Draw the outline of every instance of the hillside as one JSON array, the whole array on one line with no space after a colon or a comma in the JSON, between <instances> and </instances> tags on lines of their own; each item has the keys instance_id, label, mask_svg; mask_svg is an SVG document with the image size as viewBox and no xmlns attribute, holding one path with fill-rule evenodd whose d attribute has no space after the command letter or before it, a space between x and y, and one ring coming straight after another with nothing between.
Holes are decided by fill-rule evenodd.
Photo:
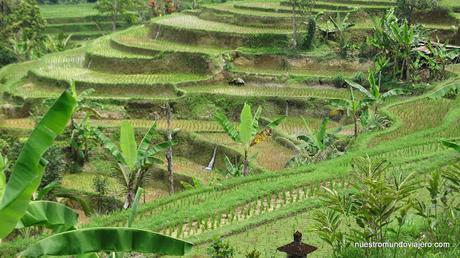
<instances>
[{"instance_id":1,"label":"hillside","mask_svg":"<svg viewBox=\"0 0 460 258\"><path fill-rule=\"evenodd\" d=\"M192 242L194 246L188 257L206 257L208 245L217 237L222 237L238 250L237 258L255 248L261 252L261 257L285 257L276 248L292 241L293 230L302 230L306 242L320 248L310 257L333 257L333 251L314 230L314 212L323 208L320 198L325 186L342 193L348 191L355 182L353 162L356 158L368 155L371 159L384 159L391 162L390 175L416 173L417 178L426 180L433 171L445 170L459 164L459 153L441 143L442 139L458 141L460 134L460 98L437 97L442 90L460 86L460 64L448 64L446 79L400 85L414 90L409 94L389 97L380 107L380 113L390 121L388 126L376 131L361 129L357 139L353 138L353 120L330 104L330 100L350 100L350 91L344 80L367 79L369 69L375 66L372 57L341 57L336 44L327 42L309 50L293 51L287 47L292 36L292 9L286 1L239 1L203 5L198 9L153 18L148 24L134 26L109 34L112 25L105 19L93 20L97 15L90 4L78 5L71 9L66 6L42 7L42 12L48 23L47 34L70 33L74 40L95 38L83 47L48 55L40 59L6 66L0 70L0 91L4 97L2 101L17 111L0 115L0 128L5 134L24 137L36 126L37 116L29 113L42 114L48 107L43 104L45 100L56 99L73 81L79 93L89 89L96 90L88 98L89 102L98 104L100 117L89 120L90 125L116 136L122 121L129 121L142 134L155 122L163 136L168 127L164 103L172 104L173 112L172 127L176 129L174 152L177 193L168 196L166 161L156 167L154 180L145 186L147 202L140 204L133 227L153 231ZM214 118L216 112L224 112L236 125L244 102L254 107L261 106L263 118L269 120L285 115L285 121L273 131L273 136L252 148L251 175L246 177L230 177L223 172L228 168L225 159L242 160L244 152L240 145L234 142ZM381 16L394 5L393 1L324 0L316 2L310 13L324 13L318 21L318 28L327 29L329 17L349 13L354 26L347 31L357 47L353 51L358 53L374 27L372 18ZM324 117L331 117L326 132L333 133L349 147L330 159L297 167L286 166L299 151L292 142L306 130L301 116L311 128L319 128ZM417 22L433 31L432 38L454 42L459 39L460 4L453 0L443 0L438 13L417 13ZM94 193L93 180L100 174L111 175L115 163L100 146L92 150L92 157L79 174L66 171L61 182L66 188ZM104 215L84 216L79 228L124 226L131 210L122 210ZM3 242L0 257L11 257L34 241L50 234L45 233ZM122 201L121 190L115 179L109 179L108 194ZM205 170L215 150L217 154L214 171ZM428 200L426 189L419 189L414 195L417 199ZM200 184L194 188L185 190L179 181ZM238 86L228 84L233 79L242 79L246 85ZM417 225L419 218L412 214L407 220ZM355 90L356 100L362 100L367 96ZM305 34L306 25L299 24L299 33ZM66 145L65 137L60 137L57 145ZM18 112L25 105L30 105L26 112Z\"/></svg>"}]
</instances>

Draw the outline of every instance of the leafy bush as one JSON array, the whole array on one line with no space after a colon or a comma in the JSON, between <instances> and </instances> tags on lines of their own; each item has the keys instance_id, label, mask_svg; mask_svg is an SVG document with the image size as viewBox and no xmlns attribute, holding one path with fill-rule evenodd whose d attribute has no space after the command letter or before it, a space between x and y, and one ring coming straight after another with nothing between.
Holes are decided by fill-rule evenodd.
<instances>
[{"instance_id":1,"label":"leafy bush","mask_svg":"<svg viewBox=\"0 0 460 258\"><path fill-rule=\"evenodd\" d=\"M41 182L39 188L41 188L55 181L59 182L62 178L62 174L66 171L66 163L62 149L53 145L44 155L44 159L48 161L47 165L46 165L44 174Z\"/></svg>"},{"instance_id":2,"label":"leafy bush","mask_svg":"<svg viewBox=\"0 0 460 258\"><path fill-rule=\"evenodd\" d=\"M235 249L228 243L223 241L224 240L220 238L215 240L214 240L212 244L209 246L208 251L208 256L209 254L211 258L229 258L234 257L235 253Z\"/></svg>"},{"instance_id":3,"label":"leafy bush","mask_svg":"<svg viewBox=\"0 0 460 258\"><path fill-rule=\"evenodd\" d=\"M268 46L268 45L272 47L283 47L287 45L288 41L288 37L286 35L278 34L263 33L259 34L254 34L244 39L244 45L248 47L254 48L258 48Z\"/></svg>"},{"instance_id":4,"label":"leafy bush","mask_svg":"<svg viewBox=\"0 0 460 258\"><path fill-rule=\"evenodd\" d=\"M343 75L341 74L339 74L333 78L332 81L334 86L338 88L344 88L346 85L345 79Z\"/></svg>"},{"instance_id":5,"label":"leafy bush","mask_svg":"<svg viewBox=\"0 0 460 258\"><path fill-rule=\"evenodd\" d=\"M309 17L307 25L307 33L305 39L302 43L302 45L303 49L308 50L313 48L313 43L314 43L317 25L316 20L314 17Z\"/></svg>"}]
</instances>

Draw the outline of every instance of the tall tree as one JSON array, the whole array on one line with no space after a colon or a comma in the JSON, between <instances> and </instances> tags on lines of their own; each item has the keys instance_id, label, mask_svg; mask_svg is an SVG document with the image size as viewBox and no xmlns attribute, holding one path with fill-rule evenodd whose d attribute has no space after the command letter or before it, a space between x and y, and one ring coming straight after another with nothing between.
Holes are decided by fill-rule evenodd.
<instances>
[{"instance_id":1,"label":"tall tree","mask_svg":"<svg viewBox=\"0 0 460 258\"><path fill-rule=\"evenodd\" d=\"M96 7L96 8L101 14L110 16L112 25L112 29L114 32L117 28L117 24L119 21L121 16L125 15L128 11L134 8L135 8L135 2L132 0L98 0Z\"/></svg>"},{"instance_id":2,"label":"tall tree","mask_svg":"<svg viewBox=\"0 0 460 258\"><path fill-rule=\"evenodd\" d=\"M172 144L168 147L168 148L166 152L167 165L168 175L169 189L169 193L172 194L174 193L174 184L173 163L173 155ZM168 142L172 143L172 113L171 107L169 102L166 103L167 123L167 138Z\"/></svg>"},{"instance_id":3,"label":"tall tree","mask_svg":"<svg viewBox=\"0 0 460 258\"><path fill-rule=\"evenodd\" d=\"M271 122L265 127L261 127L259 124L262 110L260 106L253 116L251 106L245 103L240 115L240 123L238 129L236 129L235 125L228 119L224 113L219 112L214 115L216 120L230 137L234 141L242 146L244 154L243 159L243 176L249 176L249 152L251 147L263 141L272 134L272 130L280 124L284 120L284 116L278 118Z\"/></svg>"},{"instance_id":4,"label":"tall tree","mask_svg":"<svg viewBox=\"0 0 460 258\"><path fill-rule=\"evenodd\" d=\"M46 24L46 22L42 17L38 6L36 0L25 0L20 2L9 10L9 14L0 19L2 27L0 29L0 45L4 48L9 50L15 56L18 61L25 61L41 55L44 50L44 45L43 43L46 39L44 32Z\"/></svg>"},{"instance_id":5,"label":"tall tree","mask_svg":"<svg viewBox=\"0 0 460 258\"><path fill-rule=\"evenodd\" d=\"M415 11L428 10L437 6L439 1L437 0L397 0L396 3L397 9L397 13L399 17L407 20L409 24L414 24L416 23L414 15Z\"/></svg>"},{"instance_id":6,"label":"tall tree","mask_svg":"<svg viewBox=\"0 0 460 258\"><path fill-rule=\"evenodd\" d=\"M96 136L106 150L107 149L114 158L118 164L118 169L119 173L117 178L121 183L126 193L124 208L130 208L134 200L137 189L142 186L142 184L150 167L154 164L162 164L164 161L154 156L158 153L165 150L174 143L168 141L155 145L151 146L151 142L156 134L156 123L153 124L143 138L139 145L136 144L134 129L128 121L124 121L121 125L120 132L120 138L119 147L100 131L98 130L95 131Z\"/></svg>"}]
</instances>

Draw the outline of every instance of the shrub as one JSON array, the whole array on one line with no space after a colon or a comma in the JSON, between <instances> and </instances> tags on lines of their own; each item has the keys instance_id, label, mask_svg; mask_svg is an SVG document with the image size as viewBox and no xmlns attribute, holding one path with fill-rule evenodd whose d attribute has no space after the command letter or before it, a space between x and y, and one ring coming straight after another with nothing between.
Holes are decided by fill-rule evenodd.
<instances>
[{"instance_id":1,"label":"shrub","mask_svg":"<svg viewBox=\"0 0 460 258\"><path fill-rule=\"evenodd\" d=\"M365 84L368 84L368 81L366 77L363 72L358 72L354 74L353 81L359 84L365 86L369 86Z\"/></svg>"},{"instance_id":2,"label":"shrub","mask_svg":"<svg viewBox=\"0 0 460 258\"><path fill-rule=\"evenodd\" d=\"M41 182L39 188L41 188L55 181L61 181L62 175L66 168L66 163L64 158L64 154L61 148L53 146L45 153L44 158L48 163L45 168L44 174Z\"/></svg>"},{"instance_id":3,"label":"shrub","mask_svg":"<svg viewBox=\"0 0 460 258\"><path fill-rule=\"evenodd\" d=\"M209 246L208 251L208 256L209 254L211 258L229 258L234 257L235 253L235 248L231 247L229 243L222 241L224 240L220 238L215 240L214 240L212 244Z\"/></svg>"},{"instance_id":4,"label":"shrub","mask_svg":"<svg viewBox=\"0 0 460 258\"><path fill-rule=\"evenodd\" d=\"M249 252L244 256L247 258L257 258L261 257L261 253L255 249Z\"/></svg>"},{"instance_id":5,"label":"shrub","mask_svg":"<svg viewBox=\"0 0 460 258\"><path fill-rule=\"evenodd\" d=\"M333 85L338 88L344 88L346 85L345 79L343 75L339 74L335 76L332 81L333 81Z\"/></svg>"},{"instance_id":6,"label":"shrub","mask_svg":"<svg viewBox=\"0 0 460 258\"><path fill-rule=\"evenodd\" d=\"M315 19L313 17L309 17L307 25L307 32L306 37L302 45L303 49L308 50L312 48L313 46L314 41L315 37L317 24Z\"/></svg>"}]
</instances>

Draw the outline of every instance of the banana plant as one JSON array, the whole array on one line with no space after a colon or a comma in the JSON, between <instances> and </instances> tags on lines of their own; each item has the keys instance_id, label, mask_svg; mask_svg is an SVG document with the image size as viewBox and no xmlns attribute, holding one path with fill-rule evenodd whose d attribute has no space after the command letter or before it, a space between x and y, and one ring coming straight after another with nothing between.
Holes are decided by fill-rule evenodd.
<instances>
[{"instance_id":1,"label":"banana plant","mask_svg":"<svg viewBox=\"0 0 460 258\"><path fill-rule=\"evenodd\" d=\"M240 123L237 130L234 124L230 121L224 113L218 111L215 115L215 119L229 136L232 140L242 146L244 151L243 164L243 176L249 176L249 157L250 147L259 144L272 135L272 130L278 126L286 118L283 116L278 118L270 122L264 127L260 127L259 122L262 111L260 106L253 115L251 110L251 106L245 103L240 115Z\"/></svg>"},{"instance_id":2,"label":"banana plant","mask_svg":"<svg viewBox=\"0 0 460 258\"><path fill-rule=\"evenodd\" d=\"M151 253L169 255L185 255L192 247L191 243L149 231L130 228L136 215L140 197L143 193L143 188L138 188L127 222L127 227L123 228L92 228L71 230L50 236L35 243L20 254L24 257L61 256L77 255L79 257L98 257L97 252L110 252L112 257L120 257L119 254L125 252ZM70 217L63 214L58 217ZM49 214L50 210L41 213Z\"/></svg>"},{"instance_id":3,"label":"banana plant","mask_svg":"<svg viewBox=\"0 0 460 258\"><path fill-rule=\"evenodd\" d=\"M350 87L350 100L338 99L332 99L330 103L331 105L344 110L345 111L346 111L347 116L351 116L353 120L354 126L354 137L356 138L358 135L358 120L359 114L363 109L367 108L368 103L366 102L368 101L358 100L355 96L352 87Z\"/></svg>"},{"instance_id":4,"label":"banana plant","mask_svg":"<svg viewBox=\"0 0 460 258\"><path fill-rule=\"evenodd\" d=\"M333 18L329 15L329 20L328 22L332 23L333 26L336 32L338 33L340 50L341 55L344 57L347 55L347 52L350 47L350 44L348 39L345 33L350 28L354 26L354 24L350 22L349 23L349 19L350 13L346 13L346 16L342 16L340 12L337 12L336 16L337 17Z\"/></svg>"},{"instance_id":5,"label":"banana plant","mask_svg":"<svg viewBox=\"0 0 460 258\"><path fill-rule=\"evenodd\" d=\"M72 209L62 204L56 202L44 201L33 201L29 203L27 210L25 214L16 225L16 229L20 229L33 226L43 226L58 233L67 231L75 229L76 225L78 221L78 214Z\"/></svg>"},{"instance_id":6,"label":"banana plant","mask_svg":"<svg viewBox=\"0 0 460 258\"><path fill-rule=\"evenodd\" d=\"M75 113L79 112L83 113L83 119L77 121L73 115L70 126L71 131L70 144L70 152L72 157L75 162L81 166L86 162L89 161L89 151L91 144L95 142L94 129L90 125L89 120L92 116L97 118L101 117L100 113L97 111L102 105L88 101L88 97L93 94L95 90L91 88L83 91L78 95L77 100L77 105ZM71 84L75 86L75 82L72 81Z\"/></svg>"},{"instance_id":7,"label":"banana plant","mask_svg":"<svg viewBox=\"0 0 460 258\"><path fill-rule=\"evenodd\" d=\"M374 113L377 114L379 106L386 100L391 97L401 95L406 92L402 89L398 88L392 89L384 93L381 93L380 88L380 83L376 80L375 74L373 70L369 69L368 76L368 80L370 87L369 91L366 88L359 84L349 80L345 80L347 84L363 93L366 97L362 101L367 102L374 107Z\"/></svg>"},{"instance_id":8,"label":"banana plant","mask_svg":"<svg viewBox=\"0 0 460 258\"><path fill-rule=\"evenodd\" d=\"M43 154L53 143L55 138L63 132L68 123L76 105L75 91L73 87L63 93L57 100L51 108L37 125L24 145L22 150L12 169L11 175L0 201L0 239L4 238L15 228L17 223L24 215L29 206L32 195L37 189L41 181L46 163L42 158Z\"/></svg>"},{"instance_id":9,"label":"banana plant","mask_svg":"<svg viewBox=\"0 0 460 258\"><path fill-rule=\"evenodd\" d=\"M0 201L2 197L5 190L6 182L6 177L4 173L4 172L7 167L8 161L6 157L3 157L0 153Z\"/></svg>"},{"instance_id":10,"label":"banana plant","mask_svg":"<svg viewBox=\"0 0 460 258\"><path fill-rule=\"evenodd\" d=\"M301 142L296 144L297 152L295 156L289 161L287 165L292 165L301 166L307 164L314 163L323 160L327 159L339 153L339 151L334 144L338 141L336 135L342 128L341 127L337 129L332 132L327 133L327 126L329 122L329 117L324 117L319 128L315 131L310 128L306 120L302 118L305 127L307 132L306 134L298 135L297 138Z\"/></svg>"},{"instance_id":11,"label":"banana plant","mask_svg":"<svg viewBox=\"0 0 460 258\"><path fill-rule=\"evenodd\" d=\"M117 169L119 170L118 178L124 188L126 194L124 206L125 209L130 208L133 202L137 189L141 186L150 167L154 164L161 164L164 162L155 156L156 154L165 150L172 145L174 145L174 142L167 141L156 145L150 146L153 138L156 134L156 123L153 124L143 138L139 145L137 147L133 126L127 121L123 121L120 130L120 134L119 147L109 138L99 130L95 130L96 137L103 146L114 158L118 165Z\"/></svg>"},{"instance_id":12,"label":"banana plant","mask_svg":"<svg viewBox=\"0 0 460 258\"><path fill-rule=\"evenodd\" d=\"M192 249L192 244L188 242L163 235L150 231L131 228L88 228L70 231L52 235L37 242L29 246L26 250L21 253L22 257L64 256L83 255L98 252L124 252L153 253L163 255L169 255L182 256Z\"/></svg>"}]
</instances>

